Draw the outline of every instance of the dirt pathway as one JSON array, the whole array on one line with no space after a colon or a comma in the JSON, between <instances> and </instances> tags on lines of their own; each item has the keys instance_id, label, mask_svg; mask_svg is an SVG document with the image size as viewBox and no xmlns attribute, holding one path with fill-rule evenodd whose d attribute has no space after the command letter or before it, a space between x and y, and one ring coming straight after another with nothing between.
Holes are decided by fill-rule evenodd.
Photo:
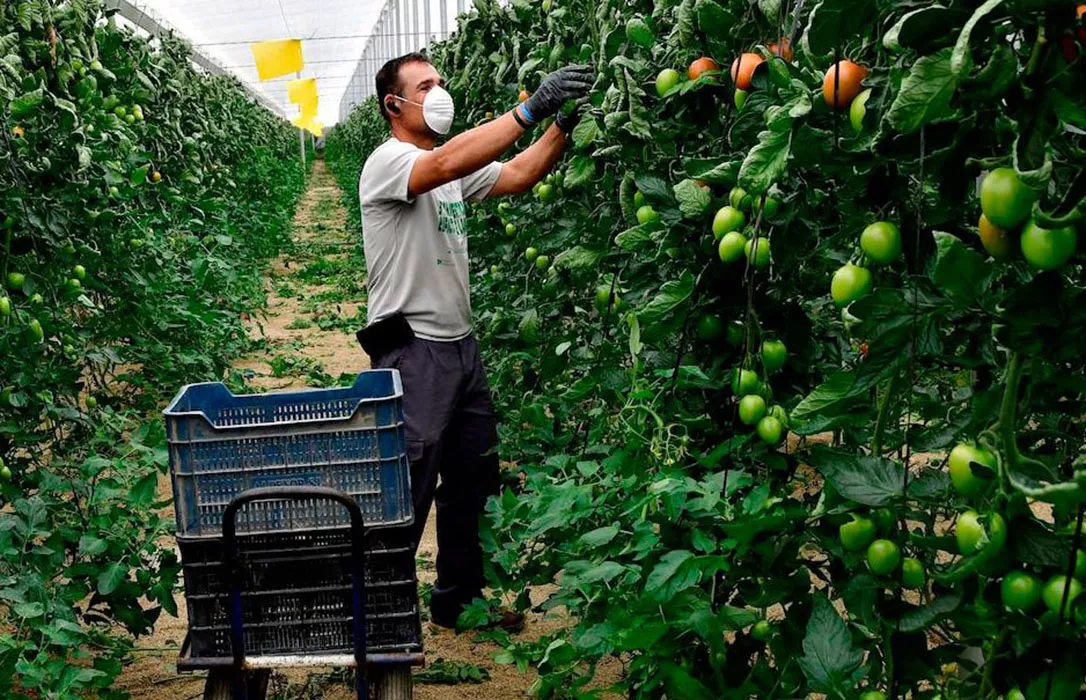
<instances>
[{"instance_id":1,"label":"dirt pathway","mask_svg":"<svg viewBox=\"0 0 1086 700\"><path fill-rule=\"evenodd\" d=\"M268 312L248 321L255 352L235 363L236 377L256 391L349 384L356 373L369 367L369 360L358 348L352 333L364 324L365 276L358 233L348 230L340 191L323 161L316 162L295 219L293 246L268 267ZM457 635L428 623L424 609L424 644L428 665L443 658L446 668L460 675L487 678L481 682L450 685L416 684L415 697L421 700L496 700L530 697L528 690L535 679L535 673L520 674L513 666L495 664L491 658L501 649L470 634ZM129 691L135 700L190 700L202 697L203 675L178 676L174 664L187 627L183 596L178 595L179 619L163 614L153 635L138 640L132 663L118 681L117 688ZM339 673L301 674L276 675L269 696L275 700L339 700L354 697ZM426 590L434 581L436 546L434 519L431 513L418 555L420 588ZM562 623L533 615L523 638L535 638ZM160 484L164 495L169 495L169 481Z\"/></svg>"}]
</instances>

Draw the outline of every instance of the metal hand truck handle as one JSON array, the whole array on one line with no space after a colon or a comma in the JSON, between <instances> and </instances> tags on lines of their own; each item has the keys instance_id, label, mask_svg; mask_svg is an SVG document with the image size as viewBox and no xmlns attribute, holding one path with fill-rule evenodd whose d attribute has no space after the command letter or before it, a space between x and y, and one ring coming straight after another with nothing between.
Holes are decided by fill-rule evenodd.
<instances>
[{"instance_id":1,"label":"metal hand truck handle","mask_svg":"<svg viewBox=\"0 0 1086 700\"><path fill-rule=\"evenodd\" d=\"M359 700L368 700L366 657L365 529L361 509L354 499L339 490L315 486L279 486L249 489L239 494L228 504L223 516L223 547L224 567L229 583L230 619L230 632L235 672L235 697L241 700L248 700L244 680L245 653L241 593L241 578L237 551L236 516L241 507L251 502L292 499L316 499L336 501L345 507L351 518L353 628L356 666L357 696Z\"/></svg>"}]
</instances>

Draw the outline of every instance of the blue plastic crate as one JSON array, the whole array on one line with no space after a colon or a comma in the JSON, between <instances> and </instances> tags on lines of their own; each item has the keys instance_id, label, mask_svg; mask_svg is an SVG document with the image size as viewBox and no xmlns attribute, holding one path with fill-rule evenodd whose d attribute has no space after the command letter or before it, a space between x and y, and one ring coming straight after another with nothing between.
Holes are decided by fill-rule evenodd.
<instances>
[{"instance_id":1,"label":"blue plastic crate","mask_svg":"<svg viewBox=\"0 0 1086 700\"><path fill-rule=\"evenodd\" d=\"M221 535L221 517L230 500L249 488L283 485L313 485L331 487L351 495L360 504L368 527L408 524L413 518L409 468L404 431L401 378L397 370L372 370L361 373L352 387L294 391L235 396L221 383L194 384L184 387L165 410L178 535L193 537ZM339 527L349 522L345 509L334 504L311 500L293 501L258 502L242 508L238 515L237 532L261 532Z\"/></svg>"}]
</instances>

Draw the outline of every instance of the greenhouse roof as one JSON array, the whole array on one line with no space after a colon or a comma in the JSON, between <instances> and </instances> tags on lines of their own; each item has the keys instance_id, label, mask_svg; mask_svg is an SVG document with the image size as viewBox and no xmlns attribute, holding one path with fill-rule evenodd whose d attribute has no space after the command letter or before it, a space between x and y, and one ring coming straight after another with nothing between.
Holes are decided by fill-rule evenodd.
<instances>
[{"instance_id":1,"label":"greenhouse roof","mask_svg":"<svg viewBox=\"0 0 1086 700\"><path fill-rule=\"evenodd\" d=\"M395 55L417 50L452 29L456 13L464 10L464 0L394 0L363 2L352 0L128 0L132 6L151 15L189 40L195 48L247 84L252 91L266 95L288 118L298 114L298 108L288 100L287 83L298 76L292 74L259 82L251 43L284 39L301 39L304 64L300 76L316 78L319 100L318 118L327 126L337 122L347 107L358 102L367 91L376 66ZM360 68L360 60L369 46L366 69ZM344 100L349 86L355 98Z\"/></svg>"}]
</instances>

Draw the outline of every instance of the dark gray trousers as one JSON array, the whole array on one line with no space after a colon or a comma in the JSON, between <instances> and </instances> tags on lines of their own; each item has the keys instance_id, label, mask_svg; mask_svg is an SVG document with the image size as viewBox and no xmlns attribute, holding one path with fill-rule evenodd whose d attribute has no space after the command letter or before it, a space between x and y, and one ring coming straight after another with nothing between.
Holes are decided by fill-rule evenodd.
<instances>
[{"instance_id":1,"label":"dark gray trousers","mask_svg":"<svg viewBox=\"0 0 1086 700\"><path fill-rule=\"evenodd\" d=\"M431 597L432 619L445 626L453 626L463 607L482 592L484 585L483 556L479 535L479 521L489 496L498 492L500 485L495 411L475 337L452 342L436 342L416 338L407 345L374 359L374 367L399 369L402 379L404 408L414 504L415 521L408 531L413 547L418 546L433 501L437 506L437 581Z\"/></svg>"}]
</instances>

